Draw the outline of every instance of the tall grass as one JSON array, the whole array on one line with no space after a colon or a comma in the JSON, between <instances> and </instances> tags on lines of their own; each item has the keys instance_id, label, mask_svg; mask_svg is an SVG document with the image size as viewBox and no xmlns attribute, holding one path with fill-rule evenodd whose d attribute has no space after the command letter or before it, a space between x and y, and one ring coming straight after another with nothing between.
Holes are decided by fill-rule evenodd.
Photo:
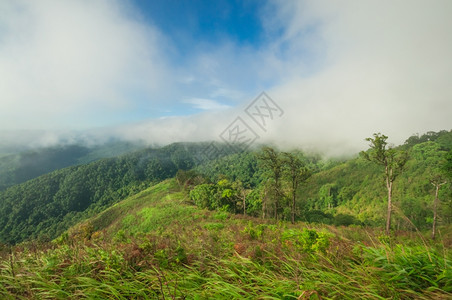
<instances>
[{"instance_id":1,"label":"tall grass","mask_svg":"<svg viewBox=\"0 0 452 300\"><path fill-rule=\"evenodd\" d=\"M51 243L21 245L0 252L0 299L414 299L446 299L452 297L451 251L446 246L424 244L415 238L397 237L387 240L378 237L379 233L360 228L312 227L305 224L292 224L242 217L234 217L223 212L217 213L202 210L183 204L183 195L169 192L171 184L153 193L138 196L132 199L136 206L126 202L116 205L120 217L111 224L103 224L98 216L99 231L82 234L84 230L95 230L94 226L84 226Z\"/></svg>"}]
</instances>

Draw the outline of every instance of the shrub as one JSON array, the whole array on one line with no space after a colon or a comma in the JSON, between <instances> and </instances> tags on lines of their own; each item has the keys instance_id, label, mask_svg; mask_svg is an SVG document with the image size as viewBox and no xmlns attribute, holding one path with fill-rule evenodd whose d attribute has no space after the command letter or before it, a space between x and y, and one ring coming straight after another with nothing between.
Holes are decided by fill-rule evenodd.
<instances>
[{"instance_id":1,"label":"shrub","mask_svg":"<svg viewBox=\"0 0 452 300\"><path fill-rule=\"evenodd\" d=\"M264 233L264 231L267 226L264 224L259 224L258 226L254 226L252 222L250 221L249 221L247 226L244 228L242 232L245 233L249 234L250 239L254 240L259 239L261 239Z\"/></svg>"},{"instance_id":2,"label":"shrub","mask_svg":"<svg viewBox=\"0 0 452 300\"><path fill-rule=\"evenodd\" d=\"M324 213L323 211L317 210L312 210L305 213L305 218L307 222L314 223L318 223L331 224L333 218L331 214Z\"/></svg>"},{"instance_id":3,"label":"shrub","mask_svg":"<svg viewBox=\"0 0 452 300\"><path fill-rule=\"evenodd\" d=\"M281 237L282 241L289 241L296 245L298 248L304 252L325 252L329 246L330 242L329 240L330 234L323 232L319 232L313 229L304 228L302 231L291 229L286 230L282 233Z\"/></svg>"},{"instance_id":4,"label":"shrub","mask_svg":"<svg viewBox=\"0 0 452 300\"><path fill-rule=\"evenodd\" d=\"M209 230L220 230L224 228L224 224L220 223L207 223L204 225L204 229L205 228Z\"/></svg>"},{"instance_id":5,"label":"shrub","mask_svg":"<svg viewBox=\"0 0 452 300\"><path fill-rule=\"evenodd\" d=\"M360 225L360 223L354 216L346 214L338 214L334 217L333 222L333 224L337 226L345 226L356 225Z\"/></svg>"}]
</instances>

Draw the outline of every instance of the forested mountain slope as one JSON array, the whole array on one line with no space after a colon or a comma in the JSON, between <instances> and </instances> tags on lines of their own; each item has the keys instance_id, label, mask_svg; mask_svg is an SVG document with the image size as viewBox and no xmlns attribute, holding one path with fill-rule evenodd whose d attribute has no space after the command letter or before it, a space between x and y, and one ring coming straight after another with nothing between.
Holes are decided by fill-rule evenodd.
<instances>
[{"instance_id":1,"label":"forested mountain slope","mask_svg":"<svg viewBox=\"0 0 452 300\"><path fill-rule=\"evenodd\" d=\"M384 218L387 193L383 173L384 168L366 160L360 156L332 168L313 175L299 191L300 205L304 211L317 210L333 214L341 213L353 215L365 224L382 224ZM430 182L432 174L432 166L438 163L452 148L452 132L443 131L438 133L433 132L420 136L413 136L398 148L406 150L409 158L401 175L396 180L394 184L394 191L396 227L413 228L411 222L421 230L431 226L432 210L434 195L434 187ZM439 194L441 201L441 223L450 224L452 220L451 184L442 186ZM326 215L316 215L310 221L322 219Z\"/></svg>"},{"instance_id":2,"label":"forested mountain slope","mask_svg":"<svg viewBox=\"0 0 452 300\"><path fill-rule=\"evenodd\" d=\"M63 168L74 165L86 164L99 159L112 157L136 150L144 148L144 146L138 143L132 143L113 141L102 145L94 146L73 145L39 148L32 150L25 150L15 153L0 155L0 191L12 186L37 177L44 174Z\"/></svg>"},{"instance_id":3,"label":"forested mountain slope","mask_svg":"<svg viewBox=\"0 0 452 300\"><path fill-rule=\"evenodd\" d=\"M31 238L43 237L48 238L53 238L72 225L89 215L102 210L110 205L151 185L164 179L173 177L179 169L187 170L209 158L201 155L208 144L203 143L185 144L179 143L156 149L147 149L113 158L104 159L88 164L70 167L52 172L18 185L13 186L0 193L0 242L15 243Z\"/></svg>"},{"instance_id":4,"label":"forested mountain slope","mask_svg":"<svg viewBox=\"0 0 452 300\"><path fill-rule=\"evenodd\" d=\"M217 145L225 156L218 158L204 155L209 143L178 143L157 149L147 149L124 155L55 171L18 185L13 186L0 193L0 243L15 243L32 238L54 238L70 226L158 182L175 176L179 170L195 169L179 178L193 176L200 178L188 188L194 202L210 209L221 209L237 213L245 212L255 217L269 217L269 210L272 204L269 196L275 188L267 170L262 165L260 150L235 153L225 145ZM381 167L359 157L345 161L324 160L317 155L306 155L297 150L290 155L300 158L313 175L307 181L296 188L295 207L291 209L290 186L288 178L282 178L277 219L289 220L292 216L296 220L341 225L360 224L381 225L384 219L386 194ZM408 151L409 159L402 174L394 183L395 228L412 230L414 225L420 229L429 229L432 217L433 188L429 180L432 164L436 164L452 146L452 132L443 131L409 138L400 148ZM452 217L450 183L441 187L440 194L439 224L450 224Z\"/></svg>"},{"instance_id":5,"label":"forested mountain slope","mask_svg":"<svg viewBox=\"0 0 452 300\"><path fill-rule=\"evenodd\" d=\"M375 226L383 224L385 217L387 201L387 192L384 179L384 168L359 156L345 161L324 160L317 156L311 156L298 152L292 152L310 171L312 175L297 189L296 206L296 219L311 222L320 222L339 225L363 224ZM452 148L452 132L442 131L412 136L402 145L395 148L407 152L408 158L401 175L395 180L393 192L395 215L395 228L413 230L415 225L418 229L430 228L433 215L434 186L430 182L434 166L441 165L446 155ZM257 216L263 216L265 207L273 205L268 195L274 188L274 180L259 163L259 152L253 153L244 152L221 158L199 166L195 169L208 178L211 183L195 189L193 196L205 203L210 202L210 207L215 202L229 205L230 211L241 211L243 204L222 199L221 193L225 190L225 183L232 190L233 198L242 198L241 193L246 194L245 204L248 213ZM450 224L452 221L451 184L444 184L439 191L439 224ZM279 217L288 220L290 216L290 184L287 175L283 173L280 200ZM276 151L282 160L285 153ZM227 178L228 182L222 180ZM203 196L210 194L214 196Z\"/></svg>"}]
</instances>

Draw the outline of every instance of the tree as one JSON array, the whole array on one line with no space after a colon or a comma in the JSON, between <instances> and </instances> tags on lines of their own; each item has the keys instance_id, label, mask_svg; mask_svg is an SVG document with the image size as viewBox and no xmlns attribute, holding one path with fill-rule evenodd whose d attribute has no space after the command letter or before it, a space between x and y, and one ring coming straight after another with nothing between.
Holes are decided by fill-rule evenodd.
<instances>
[{"instance_id":1,"label":"tree","mask_svg":"<svg viewBox=\"0 0 452 300\"><path fill-rule=\"evenodd\" d=\"M340 190L337 197L338 199L338 203L339 205L345 203L353 198L356 193L350 186L345 186L340 189Z\"/></svg>"},{"instance_id":2,"label":"tree","mask_svg":"<svg viewBox=\"0 0 452 300\"><path fill-rule=\"evenodd\" d=\"M442 168L446 176L450 179L452 179L452 150L450 150L445 156L445 162Z\"/></svg>"},{"instance_id":3,"label":"tree","mask_svg":"<svg viewBox=\"0 0 452 300\"><path fill-rule=\"evenodd\" d=\"M212 204L212 199L213 199L216 192L215 187L213 184L201 184L196 186L191 190L189 194L190 198L195 204L196 205L202 208L204 208L213 209Z\"/></svg>"},{"instance_id":4,"label":"tree","mask_svg":"<svg viewBox=\"0 0 452 300\"><path fill-rule=\"evenodd\" d=\"M386 234L389 234L391 225L392 203L393 184L395 180L401 173L408 159L408 155L406 151L395 149L389 146L386 141L388 137L380 133L375 133L373 138L365 138L366 141L370 142L370 149L366 152L361 152L361 155L366 159L383 166L386 186L388 194L388 201L386 225Z\"/></svg>"},{"instance_id":5,"label":"tree","mask_svg":"<svg viewBox=\"0 0 452 300\"><path fill-rule=\"evenodd\" d=\"M226 179L219 180L215 186L216 190L216 194L214 198L213 207L215 209L225 209L233 213L237 213L237 203L240 199L239 198L239 193L236 187L235 183L231 182Z\"/></svg>"},{"instance_id":6,"label":"tree","mask_svg":"<svg viewBox=\"0 0 452 300\"><path fill-rule=\"evenodd\" d=\"M433 203L433 210L432 233L432 239L435 239L436 235L436 231L438 215L438 207L440 203L439 198L439 193L441 186L447 183L446 175L447 173L447 166L446 151L441 150L441 146L437 143L432 141L428 141L423 143L415 145L413 148L413 153L417 159L420 163L425 164L429 182L434 186L434 190L435 196Z\"/></svg>"},{"instance_id":7,"label":"tree","mask_svg":"<svg viewBox=\"0 0 452 300\"><path fill-rule=\"evenodd\" d=\"M435 196L433 206L433 213L432 234L432 239L435 239L436 235L436 230L438 213L439 199L439 191L442 185L445 185L447 182L447 159L446 152L440 150L439 145L434 153L437 158L437 160L433 162L430 166L430 183L434 186L435 190Z\"/></svg>"},{"instance_id":8,"label":"tree","mask_svg":"<svg viewBox=\"0 0 452 300\"><path fill-rule=\"evenodd\" d=\"M271 194L273 202L274 207L274 216L277 220L280 207L280 201L284 196L282 192L282 182L281 182L283 175L283 161L280 156L273 148L269 147L264 147L261 154L258 155L261 164L266 171L269 180L267 183L271 183L273 188L267 191ZM265 204L263 207L267 206Z\"/></svg>"},{"instance_id":9,"label":"tree","mask_svg":"<svg viewBox=\"0 0 452 300\"><path fill-rule=\"evenodd\" d=\"M181 169L179 169L175 176L176 180L181 188L189 190L194 187L201 184L206 182L206 181L202 175L200 174L195 170L194 169L186 171Z\"/></svg>"},{"instance_id":10,"label":"tree","mask_svg":"<svg viewBox=\"0 0 452 300\"><path fill-rule=\"evenodd\" d=\"M337 188L335 183L328 183L323 185L320 189L318 193L320 200L320 207L323 209L331 209L332 207L337 205L336 197L335 196L337 192L336 191Z\"/></svg>"},{"instance_id":11,"label":"tree","mask_svg":"<svg viewBox=\"0 0 452 300\"><path fill-rule=\"evenodd\" d=\"M252 191L251 189L247 189L244 185L240 180L237 180L233 182L233 187L237 192L237 196L241 202L241 207L243 211L243 214L246 215L246 208L247 210L246 201L247 197Z\"/></svg>"},{"instance_id":12,"label":"tree","mask_svg":"<svg viewBox=\"0 0 452 300\"><path fill-rule=\"evenodd\" d=\"M305 181L310 177L311 173L310 171L304 164L300 159L293 154L289 153L283 153L285 165L285 173L288 178L290 183L291 208L291 221L293 225L295 223L296 203L296 194L299 184Z\"/></svg>"}]
</instances>

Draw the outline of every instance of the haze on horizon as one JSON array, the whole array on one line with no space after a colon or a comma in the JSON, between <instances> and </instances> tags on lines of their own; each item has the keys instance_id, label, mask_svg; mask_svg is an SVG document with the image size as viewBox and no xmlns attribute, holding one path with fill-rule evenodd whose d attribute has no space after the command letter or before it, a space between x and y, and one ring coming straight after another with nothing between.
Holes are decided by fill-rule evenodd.
<instances>
[{"instance_id":1,"label":"haze on horizon","mask_svg":"<svg viewBox=\"0 0 452 300\"><path fill-rule=\"evenodd\" d=\"M387 134L392 142L398 144L414 133L452 129L452 34L452 2L447 0L429 1L218 1L108 1L4 0L0 5L0 143L32 143L36 145L51 145L79 140L101 142L110 137L164 144L179 141L218 140L220 135L237 117L241 117L259 136L259 142L273 142L283 146L318 148L336 154L359 151L367 146L363 139L378 131ZM284 112L263 131L248 118L245 109L262 91L266 92Z\"/></svg>"}]
</instances>

